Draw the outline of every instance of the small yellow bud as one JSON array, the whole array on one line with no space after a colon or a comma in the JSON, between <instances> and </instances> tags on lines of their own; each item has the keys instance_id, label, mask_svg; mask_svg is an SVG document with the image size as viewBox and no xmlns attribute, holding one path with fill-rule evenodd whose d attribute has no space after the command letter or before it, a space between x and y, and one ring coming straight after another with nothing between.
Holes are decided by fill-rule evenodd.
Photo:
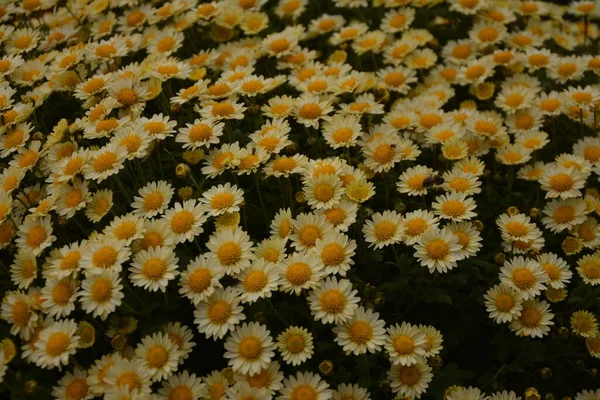
<instances>
[{"instance_id":1,"label":"small yellow bud","mask_svg":"<svg viewBox=\"0 0 600 400\"><path fill-rule=\"evenodd\" d=\"M127 343L127 339L125 335L116 334L111 340L111 344L114 349L118 351L123 350L125 347Z\"/></svg>"},{"instance_id":2,"label":"small yellow bud","mask_svg":"<svg viewBox=\"0 0 600 400\"><path fill-rule=\"evenodd\" d=\"M519 213L519 209L518 208L514 206L510 206L507 210L507 212L509 215L510 216L514 216L518 214Z\"/></svg>"},{"instance_id":3,"label":"small yellow bud","mask_svg":"<svg viewBox=\"0 0 600 400\"><path fill-rule=\"evenodd\" d=\"M496 264L503 265L506 260L506 257L504 253L497 253L494 257L494 261Z\"/></svg>"},{"instance_id":4,"label":"small yellow bud","mask_svg":"<svg viewBox=\"0 0 600 400\"><path fill-rule=\"evenodd\" d=\"M187 151L183 153L183 158L185 162L193 166L197 164L201 161L205 159L205 155L204 151L200 149L200 150L191 151Z\"/></svg>"},{"instance_id":5,"label":"small yellow bud","mask_svg":"<svg viewBox=\"0 0 600 400\"><path fill-rule=\"evenodd\" d=\"M190 167L187 164L181 163L176 166L176 170L175 171L177 176L181 178L184 178L188 176L191 171Z\"/></svg>"},{"instance_id":6,"label":"small yellow bud","mask_svg":"<svg viewBox=\"0 0 600 400\"><path fill-rule=\"evenodd\" d=\"M323 360L319 365L319 370L323 376L330 376L333 374L334 370L334 365L332 361L330 360Z\"/></svg>"},{"instance_id":7,"label":"small yellow bud","mask_svg":"<svg viewBox=\"0 0 600 400\"><path fill-rule=\"evenodd\" d=\"M15 344L10 338L6 338L1 341L0 342L0 350L2 350L4 355L4 363L7 364L15 357L17 351L16 348Z\"/></svg>"},{"instance_id":8,"label":"small yellow bud","mask_svg":"<svg viewBox=\"0 0 600 400\"><path fill-rule=\"evenodd\" d=\"M87 348L91 347L95 343L96 333L95 329L89 322L83 321L78 324L77 334L79 337L79 344L78 344L80 348Z\"/></svg>"},{"instance_id":9,"label":"small yellow bud","mask_svg":"<svg viewBox=\"0 0 600 400\"><path fill-rule=\"evenodd\" d=\"M193 190L191 187L187 186L179 189L178 190L178 195L182 201L183 201L187 200L191 198L193 194Z\"/></svg>"},{"instance_id":10,"label":"small yellow bud","mask_svg":"<svg viewBox=\"0 0 600 400\"><path fill-rule=\"evenodd\" d=\"M541 400L541 397L537 389L532 387L530 387L526 389L524 394L525 400Z\"/></svg>"},{"instance_id":11,"label":"small yellow bud","mask_svg":"<svg viewBox=\"0 0 600 400\"><path fill-rule=\"evenodd\" d=\"M24 389L25 393L30 394L32 394L36 392L38 388L38 383L36 380L32 379L27 381L26 381L24 385Z\"/></svg>"},{"instance_id":12,"label":"small yellow bud","mask_svg":"<svg viewBox=\"0 0 600 400\"><path fill-rule=\"evenodd\" d=\"M296 202L301 203L301 204L306 202L305 195L303 191L300 191L295 194L295 198Z\"/></svg>"}]
</instances>

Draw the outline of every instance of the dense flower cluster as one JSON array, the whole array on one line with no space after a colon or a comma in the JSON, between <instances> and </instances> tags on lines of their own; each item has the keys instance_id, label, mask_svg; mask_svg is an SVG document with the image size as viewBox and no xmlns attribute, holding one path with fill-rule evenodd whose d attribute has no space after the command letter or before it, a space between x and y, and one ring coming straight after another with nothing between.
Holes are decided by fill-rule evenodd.
<instances>
[{"instance_id":1,"label":"dense flower cluster","mask_svg":"<svg viewBox=\"0 0 600 400\"><path fill-rule=\"evenodd\" d=\"M600 194L597 183L600 172L600 57L598 53L600 2L578 0L564 6L542 1L445 0L243 0L148 2L125 0L25 0L0 6L0 220L1 307L0 380L15 399L27 395L60 399L111 399L348 400L434 398L453 400L518 400L539 368L535 362L572 362L568 357L549 355L557 346L578 351L589 363L584 372L573 369L578 381L555 387L578 400L600 400L588 380L599 377L600 333L597 317L600 276ZM468 344L470 334L517 345L487 359L522 351L493 371L456 371L456 362L442 368L444 352ZM426 303L443 304L456 315L453 326L486 311L485 328L464 326L467 342L433 314L414 311ZM497 379L519 371L522 355L532 368L515 381ZM522 398L540 399L538 391L529 387ZM581 340L560 344L571 332ZM550 367L537 374L548 380Z\"/></svg>"}]
</instances>

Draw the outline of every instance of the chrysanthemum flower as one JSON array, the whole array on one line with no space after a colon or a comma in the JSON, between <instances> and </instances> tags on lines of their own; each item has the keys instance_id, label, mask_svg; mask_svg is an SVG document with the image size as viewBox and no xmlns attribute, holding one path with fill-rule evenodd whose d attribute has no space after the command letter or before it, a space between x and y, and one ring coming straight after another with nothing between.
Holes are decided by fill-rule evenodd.
<instances>
[{"instance_id":1,"label":"chrysanthemum flower","mask_svg":"<svg viewBox=\"0 0 600 400\"><path fill-rule=\"evenodd\" d=\"M202 381L202 379L194 374L190 374L187 370L172 375L166 380L162 381L162 386L159 390L159 394L167 398L175 398L179 397L183 399L187 397L190 398L199 398L206 395L207 393L206 387Z\"/></svg>"},{"instance_id":2,"label":"chrysanthemum flower","mask_svg":"<svg viewBox=\"0 0 600 400\"><path fill-rule=\"evenodd\" d=\"M188 264L186 271L182 272L179 282L180 288L179 293L191 300L194 305L197 305L211 296L215 289L222 287L219 281L224 276L224 271L208 261L206 255L200 255Z\"/></svg>"},{"instance_id":3,"label":"chrysanthemum flower","mask_svg":"<svg viewBox=\"0 0 600 400\"><path fill-rule=\"evenodd\" d=\"M323 281L312 291L308 298L311 310L316 320L325 323L332 323L341 324L351 319L358 307L359 298L356 297L357 291L352 289L352 284L346 279L337 280L336 278L328 278Z\"/></svg>"},{"instance_id":4,"label":"chrysanthemum flower","mask_svg":"<svg viewBox=\"0 0 600 400\"><path fill-rule=\"evenodd\" d=\"M360 307L357 310L353 318L344 324L333 329L337 336L335 340L343 347L346 353L359 354L367 352L375 352L380 350L384 343L385 334L384 325L384 321L378 319L379 314Z\"/></svg>"},{"instance_id":5,"label":"chrysanthemum flower","mask_svg":"<svg viewBox=\"0 0 600 400\"><path fill-rule=\"evenodd\" d=\"M539 337L540 338L548 334L550 330L550 326L554 324L553 320L554 316L550 311L548 303L544 301L533 299L524 302L520 316L512 321L509 328L519 336L529 336L533 338Z\"/></svg>"},{"instance_id":6,"label":"chrysanthemum flower","mask_svg":"<svg viewBox=\"0 0 600 400\"><path fill-rule=\"evenodd\" d=\"M88 313L91 313L93 317L100 317L103 321L120 305L124 296L122 292L123 287L121 284L121 279L116 271L111 271L107 270L97 274L90 274L84 279L81 285L81 289L78 294L82 309Z\"/></svg>"},{"instance_id":7,"label":"chrysanthemum flower","mask_svg":"<svg viewBox=\"0 0 600 400\"><path fill-rule=\"evenodd\" d=\"M243 313L243 307L239 305L238 290L235 288L230 287L225 289L218 288L209 298L199 304L194 312L195 322L198 326L199 333L203 333L209 338L218 339L222 338L234 327L241 321L245 320L246 316Z\"/></svg>"},{"instance_id":8,"label":"chrysanthemum flower","mask_svg":"<svg viewBox=\"0 0 600 400\"><path fill-rule=\"evenodd\" d=\"M229 364L235 372L254 374L258 373L270 363L271 359L275 354L273 350L277 347L270 336L270 332L264 326L254 322L248 324L244 323L235 330L227 340L225 344L226 351L224 357L229 359Z\"/></svg>"},{"instance_id":9,"label":"chrysanthemum flower","mask_svg":"<svg viewBox=\"0 0 600 400\"><path fill-rule=\"evenodd\" d=\"M312 335L304 328L292 326L289 327L277 337L277 345L284 361L285 362L294 366L300 365L312 357L314 348Z\"/></svg>"},{"instance_id":10,"label":"chrysanthemum flower","mask_svg":"<svg viewBox=\"0 0 600 400\"><path fill-rule=\"evenodd\" d=\"M458 239L451 231L445 228L439 229L433 227L426 230L423 234L419 236L417 243L414 247L416 251L415 254L421 265L427 267L431 273L437 271L443 273L448 271L456 266L459 259L459 253L461 249Z\"/></svg>"},{"instance_id":11,"label":"chrysanthemum flower","mask_svg":"<svg viewBox=\"0 0 600 400\"><path fill-rule=\"evenodd\" d=\"M174 207L167 210L164 215L163 219L168 222L170 231L176 243L182 243L188 241L193 241L196 236L203 232L202 226L207 218L205 214L205 207L194 200L187 200L182 203L175 203Z\"/></svg>"},{"instance_id":12,"label":"chrysanthemum flower","mask_svg":"<svg viewBox=\"0 0 600 400\"><path fill-rule=\"evenodd\" d=\"M39 333L39 338L35 344L35 348L34 357L38 366L49 369L58 367L68 364L70 356L76 353L77 343L79 338L76 334L77 324L72 320L64 320L53 323Z\"/></svg>"},{"instance_id":13,"label":"chrysanthemum flower","mask_svg":"<svg viewBox=\"0 0 600 400\"><path fill-rule=\"evenodd\" d=\"M410 365L404 365L398 364L392 366L387 375L392 391L402 396L414 397L418 399L426 391L433 376L431 367L424 360L419 360L416 364Z\"/></svg>"},{"instance_id":14,"label":"chrysanthemum flower","mask_svg":"<svg viewBox=\"0 0 600 400\"><path fill-rule=\"evenodd\" d=\"M225 213L230 213L240 211L239 205L243 202L243 190L239 189L236 185L231 185L229 182L224 185L219 185L211 188L203 193L202 197L200 200L201 203L206 204L209 214L216 216Z\"/></svg>"},{"instance_id":15,"label":"chrysanthemum flower","mask_svg":"<svg viewBox=\"0 0 600 400\"><path fill-rule=\"evenodd\" d=\"M284 380L280 398L283 400L291 400L297 398L311 398L317 400L325 400L330 399L332 395L330 390L328 384L317 375L310 372L298 372L294 375L290 376Z\"/></svg>"},{"instance_id":16,"label":"chrysanthemum flower","mask_svg":"<svg viewBox=\"0 0 600 400\"><path fill-rule=\"evenodd\" d=\"M160 381L170 376L177 368L180 354L174 343L170 340L166 334L155 333L155 335L143 337L140 343L135 350L135 356L133 360L145 368L149 372L151 381Z\"/></svg>"},{"instance_id":17,"label":"chrysanthemum flower","mask_svg":"<svg viewBox=\"0 0 600 400\"><path fill-rule=\"evenodd\" d=\"M586 206L584 201L580 199L570 198L565 200L557 199L547 203L543 210L544 218L542 218L542 222L551 232L560 232L566 229L570 229L574 226L583 223L586 218L584 213Z\"/></svg>"},{"instance_id":18,"label":"chrysanthemum flower","mask_svg":"<svg viewBox=\"0 0 600 400\"><path fill-rule=\"evenodd\" d=\"M523 301L520 292L506 284L499 284L489 289L485 296L485 300L486 310L490 313L490 317L494 319L498 323L509 322L519 316L522 310L522 305Z\"/></svg>"},{"instance_id":19,"label":"chrysanthemum flower","mask_svg":"<svg viewBox=\"0 0 600 400\"><path fill-rule=\"evenodd\" d=\"M278 268L273 264L260 259L254 261L251 265L240 273L237 277L241 283L238 286L241 301L245 303L252 303L261 298L270 298L272 292L277 290L280 278Z\"/></svg>"},{"instance_id":20,"label":"chrysanthemum flower","mask_svg":"<svg viewBox=\"0 0 600 400\"><path fill-rule=\"evenodd\" d=\"M122 265L128 260L131 253L129 249L126 245L125 241L119 240L105 236L100 236L89 243L89 246L83 255L80 262L82 269L88 274L99 274L106 270L118 272L122 271Z\"/></svg>"}]
</instances>

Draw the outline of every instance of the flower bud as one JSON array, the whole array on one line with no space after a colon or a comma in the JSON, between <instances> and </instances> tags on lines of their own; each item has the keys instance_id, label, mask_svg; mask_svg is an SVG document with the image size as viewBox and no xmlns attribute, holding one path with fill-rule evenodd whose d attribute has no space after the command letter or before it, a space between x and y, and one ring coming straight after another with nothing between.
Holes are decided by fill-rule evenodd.
<instances>
[{"instance_id":1,"label":"flower bud","mask_svg":"<svg viewBox=\"0 0 600 400\"><path fill-rule=\"evenodd\" d=\"M503 265L506 260L506 257L504 253L496 253L494 257L494 262L499 265Z\"/></svg>"},{"instance_id":2,"label":"flower bud","mask_svg":"<svg viewBox=\"0 0 600 400\"><path fill-rule=\"evenodd\" d=\"M179 189L178 190L178 195L182 201L183 201L187 200L191 198L193 194L193 190L191 187L187 186L186 186Z\"/></svg>"},{"instance_id":3,"label":"flower bud","mask_svg":"<svg viewBox=\"0 0 600 400\"><path fill-rule=\"evenodd\" d=\"M175 171L177 176L181 178L184 178L188 176L191 171L190 167L187 164L181 163L176 166L176 170Z\"/></svg>"},{"instance_id":4,"label":"flower bud","mask_svg":"<svg viewBox=\"0 0 600 400\"><path fill-rule=\"evenodd\" d=\"M537 389L532 387L530 387L525 390L524 397L525 400L541 400L541 397Z\"/></svg>"},{"instance_id":5,"label":"flower bud","mask_svg":"<svg viewBox=\"0 0 600 400\"><path fill-rule=\"evenodd\" d=\"M334 370L334 365L332 361L330 360L323 360L319 365L319 370L323 376L330 376L333 374Z\"/></svg>"}]
</instances>

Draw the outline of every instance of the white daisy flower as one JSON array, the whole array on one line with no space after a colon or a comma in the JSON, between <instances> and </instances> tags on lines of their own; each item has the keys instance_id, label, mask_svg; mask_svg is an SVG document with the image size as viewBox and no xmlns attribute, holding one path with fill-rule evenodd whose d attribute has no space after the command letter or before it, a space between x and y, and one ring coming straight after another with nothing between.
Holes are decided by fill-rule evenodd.
<instances>
[{"instance_id":1,"label":"white daisy flower","mask_svg":"<svg viewBox=\"0 0 600 400\"><path fill-rule=\"evenodd\" d=\"M241 321L245 320L246 316L243 313L243 307L239 305L239 300L237 288L230 287L225 289L219 288L205 301L200 303L194 312L195 322L198 326L199 332L205 334L207 338L212 338L216 340L224 337L227 333Z\"/></svg>"},{"instance_id":2,"label":"white daisy flower","mask_svg":"<svg viewBox=\"0 0 600 400\"><path fill-rule=\"evenodd\" d=\"M275 354L274 351L276 347L266 327L255 322L245 323L235 329L227 339L224 346L226 351L224 357L229 360L228 364L236 372L252 375L259 372L270 364L272 358Z\"/></svg>"},{"instance_id":3,"label":"white daisy flower","mask_svg":"<svg viewBox=\"0 0 600 400\"><path fill-rule=\"evenodd\" d=\"M159 246L145 250L140 250L134 257L130 270L131 272L129 277L133 285L141 287L152 292L159 291L165 292L169 281L174 280L179 273L178 268L178 260L172 248Z\"/></svg>"},{"instance_id":4,"label":"white daisy flower","mask_svg":"<svg viewBox=\"0 0 600 400\"><path fill-rule=\"evenodd\" d=\"M542 291L546 289L545 284L549 281L549 277L544 271L538 261L518 256L505 261L504 265L500 270L500 278L501 282L513 288L519 292L523 300L528 300L540 295Z\"/></svg>"},{"instance_id":5,"label":"white daisy flower","mask_svg":"<svg viewBox=\"0 0 600 400\"><path fill-rule=\"evenodd\" d=\"M374 353L380 351L385 342L385 328L384 330L385 321L379 319L379 313L373 312L372 310L359 307L352 318L342 325L333 328L333 332L336 336L335 340L343 349L346 354L353 354L355 355L367 353Z\"/></svg>"},{"instance_id":6,"label":"white daisy flower","mask_svg":"<svg viewBox=\"0 0 600 400\"><path fill-rule=\"evenodd\" d=\"M150 379L155 382L163 380L171 376L178 367L178 363L180 355L179 351L176 346L169 338L166 334L156 333L151 336L146 336L141 339L141 343L136 347L135 352L134 362L138 363L146 369L150 374Z\"/></svg>"},{"instance_id":7,"label":"white daisy flower","mask_svg":"<svg viewBox=\"0 0 600 400\"><path fill-rule=\"evenodd\" d=\"M349 280L345 279L338 280L333 277L324 280L311 292L307 299L310 305L311 312L316 320L326 324L330 323L334 323L338 325L344 323L352 318L358 306L357 290L353 290L352 285Z\"/></svg>"}]
</instances>

